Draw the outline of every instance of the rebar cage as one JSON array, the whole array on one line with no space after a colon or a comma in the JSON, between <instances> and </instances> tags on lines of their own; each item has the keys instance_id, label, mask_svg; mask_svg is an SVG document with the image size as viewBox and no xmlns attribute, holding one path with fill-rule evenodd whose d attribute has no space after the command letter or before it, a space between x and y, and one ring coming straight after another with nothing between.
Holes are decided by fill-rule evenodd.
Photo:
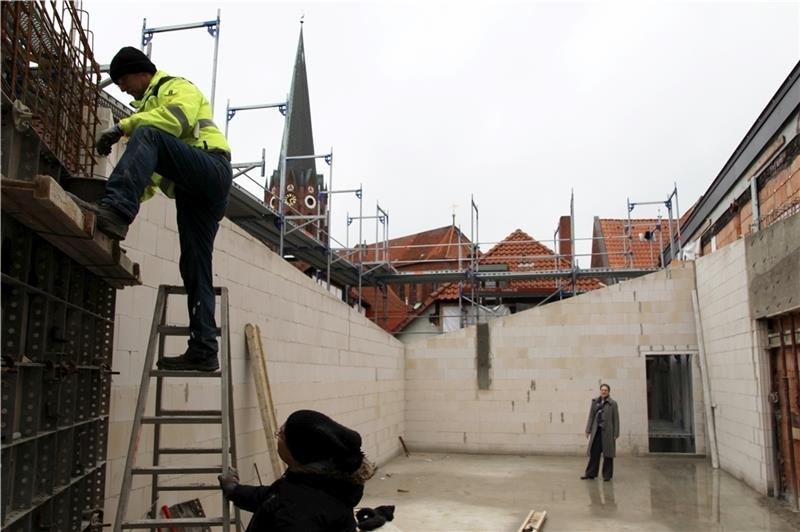
<instances>
[{"instance_id":1,"label":"rebar cage","mask_svg":"<svg viewBox=\"0 0 800 532\"><path fill-rule=\"evenodd\" d=\"M92 35L88 28L88 13L72 2L57 2L53 0L0 2L1 15L2 81L3 108L7 108L17 100L33 113L29 124L40 141L39 156L54 158L71 175L91 176L96 161L93 148L98 121L97 109L99 94L100 69L94 58L91 45ZM3 172L6 177L16 177L14 168L8 169L8 158L16 151L10 139L4 139L3 145L4 157Z\"/></svg>"}]
</instances>

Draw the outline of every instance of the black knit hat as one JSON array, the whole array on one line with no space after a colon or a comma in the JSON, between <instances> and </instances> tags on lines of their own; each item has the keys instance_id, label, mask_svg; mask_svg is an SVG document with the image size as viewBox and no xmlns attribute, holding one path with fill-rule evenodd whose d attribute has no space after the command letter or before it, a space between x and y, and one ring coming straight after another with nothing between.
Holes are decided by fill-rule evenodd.
<instances>
[{"instance_id":1,"label":"black knit hat","mask_svg":"<svg viewBox=\"0 0 800 532\"><path fill-rule=\"evenodd\" d=\"M353 473L360 467L364 456L361 450L362 439L358 432L352 430L336 422L324 414L310 410L299 410L289 416L284 427L284 435L287 446L293 458L300 464L307 464L320 461L329 460L333 462L337 468L346 473Z\"/></svg>"},{"instance_id":2,"label":"black knit hat","mask_svg":"<svg viewBox=\"0 0 800 532\"><path fill-rule=\"evenodd\" d=\"M145 72L155 74L157 69L147 56L141 50L129 46L121 48L111 61L110 68L110 75L113 82L118 83L120 78L127 74Z\"/></svg>"}]
</instances>

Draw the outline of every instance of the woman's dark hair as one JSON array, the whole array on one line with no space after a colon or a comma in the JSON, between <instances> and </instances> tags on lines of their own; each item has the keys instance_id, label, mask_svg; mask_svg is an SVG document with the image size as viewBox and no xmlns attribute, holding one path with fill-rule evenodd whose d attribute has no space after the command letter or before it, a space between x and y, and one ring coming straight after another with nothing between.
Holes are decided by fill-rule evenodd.
<instances>
[{"instance_id":1,"label":"woman's dark hair","mask_svg":"<svg viewBox=\"0 0 800 532\"><path fill-rule=\"evenodd\" d=\"M606 383L602 383L600 386L600 388L606 387L610 393L611 390L611 387L607 384Z\"/></svg>"}]
</instances>

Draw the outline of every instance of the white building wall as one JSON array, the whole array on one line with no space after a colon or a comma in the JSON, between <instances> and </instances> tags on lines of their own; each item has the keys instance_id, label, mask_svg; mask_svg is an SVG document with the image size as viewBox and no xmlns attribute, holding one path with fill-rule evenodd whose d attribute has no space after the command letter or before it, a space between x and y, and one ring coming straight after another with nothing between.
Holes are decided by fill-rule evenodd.
<instances>
[{"instance_id":1,"label":"white building wall","mask_svg":"<svg viewBox=\"0 0 800 532\"><path fill-rule=\"evenodd\" d=\"M487 390L478 390L476 374L475 327L407 343L406 348L406 440L413 449L427 450L504 453L547 453L582 454L587 447L584 432L590 399L597 394L600 382L608 382L620 406L621 432L617 447L620 454L640 454L648 452L648 436L645 353L683 353L692 355L695 434L697 453L706 453L702 395L691 294L694 284L693 263L676 263L670 269L561 301L490 321L491 387Z\"/></svg>"},{"instance_id":2,"label":"white building wall","mask_svg":"<svg viewBox=\"0 0 800 532\"><path fill-rule=\"evenodd\" d=\"M773 477L771 467L773 452L769 406L766 401L769 390L769 369L762 325L752 319L750 313L745 239L740 239L696 261L697 288L711 383L711 399L714 406L716 429L721 467L760 492L767 494Z\"/></svg>"},{"instance_id":3,"label":"white building wall","mask_svg":"<svg viewBox=\"0 0 800 532\"><path fill-rule=\"evenodd\" d=\"M404 380L403 345L226 219L216 238L214 265L215 284L227 286L230 294L231 349L239 470L243 482L256 483L255 463L265 483L273 479L244 337L245 323L259 324L268 360L268 370L279 423L297 408L318 409L362 433L366 455L382 464L399 452L398 436L404 433ZM143 286L118 291L113 370L120 372L113 377L106 491L106 522L114 520L134 411L158 284L182 284L178 268L179 249L174 203L160 196L144 204L123 245L130 257L141 265ZM170 408L219 409L219 382L207 378L178 383L174 378L164 393ZM219 426L184 425L165 429L162 446L202 443L212 447L219 434ZM141 516L150 505L149 477L138 477L134 482L128 517ZM169 298L173 305L168 317L172 323L187 324L185 298ZM152 432L147 427L141 440L138 464L148 464L152 456ZM219 510L219 493L198 492L208 515ZM167 354L180 354L185 348L185 338L167 344ZM167 493L157 505L178 503L177 495Z\"/></svg>"}]
</instances>

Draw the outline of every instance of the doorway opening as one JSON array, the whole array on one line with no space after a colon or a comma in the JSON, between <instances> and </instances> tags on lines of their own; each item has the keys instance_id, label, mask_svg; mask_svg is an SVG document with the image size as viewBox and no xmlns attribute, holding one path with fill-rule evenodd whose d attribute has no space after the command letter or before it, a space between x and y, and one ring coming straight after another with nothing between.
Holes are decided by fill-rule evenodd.
<instances>
[{"instance_id":1,"label":"doorway opening","mask_svg":"<svg viewBox=\"0 0 800 532\"><path fill-rule=\"evenodd\" d=\"M773 425L777 471L777 496L791 503L794 509L800 508L800 310L772 318L768 321L768 337L770 353L771 386L770 397L772 403Z\"/></svg>"},{"instance_id":2,"label":"doorway opening","mask_svg":"<svg viewBox=\"0 0 800 532\"><path fill-rule=\"evenodd\" d=\"M675 354L663 355L646 355L647 399L648 415L649 452L695 453L695 441L692 390L692 371L690 354Z\"/></svg>"}]
</instances>

